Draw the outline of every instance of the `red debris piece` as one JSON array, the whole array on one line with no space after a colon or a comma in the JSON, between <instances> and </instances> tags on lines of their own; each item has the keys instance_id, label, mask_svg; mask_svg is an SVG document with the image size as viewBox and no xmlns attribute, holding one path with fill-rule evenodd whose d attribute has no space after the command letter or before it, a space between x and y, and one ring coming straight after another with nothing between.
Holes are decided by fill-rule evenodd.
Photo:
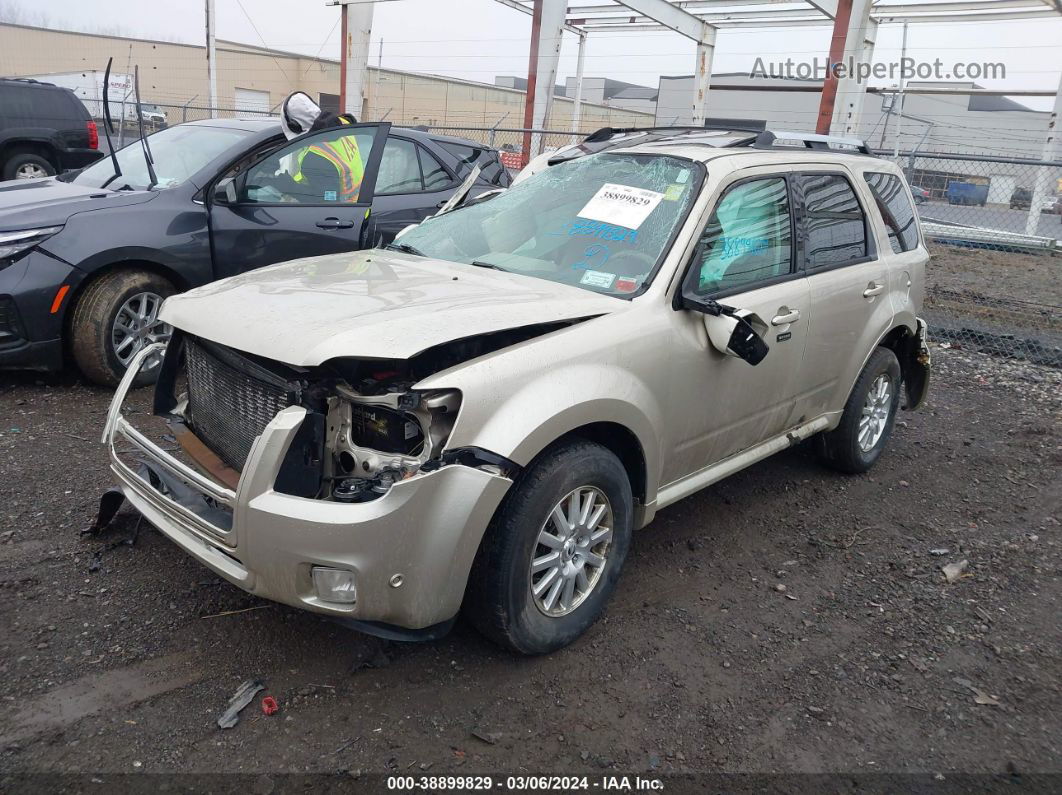
<instances>
[{"instance_id":1,"label":"red debris piece","mask_svg":"<svg viewBox=\"0 0 1062 795\"><path fill-rule=\"evenodd\" d=\"M267 696L262 699L262 711L267 716L275 714L279 709L279 705L273 696Z\"/></svg>"}]
</instances>

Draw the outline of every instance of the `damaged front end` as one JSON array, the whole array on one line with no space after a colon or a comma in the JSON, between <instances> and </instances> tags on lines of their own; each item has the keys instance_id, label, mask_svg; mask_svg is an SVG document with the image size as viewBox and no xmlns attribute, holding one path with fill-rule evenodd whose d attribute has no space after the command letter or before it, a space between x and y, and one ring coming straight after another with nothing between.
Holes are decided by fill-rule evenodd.
<instances>
[{"instance_id":1,"label":"damaged front end","mask_svg":"<svg viewBox=\"0 0 1062 795\"><path fill-rule=\"evenodd\" d=\"M406 360L338 359L313 367L295 367L247 354L177 330L168 344L156 387L152 417L122 409L137 368L159 347L148 348L138 356L112 401L103 438L110 448L111 468L126 499L149 521L200 562L243 589L266 598L352 621L427 632L455 617L480 540L520 468L507 458L477 447L447 447L464 397L455 389L416 389L428 375L578 321L569 321L503 331L440 344ZM108 497L106 511L113 515L115 501Z\"/></svg>"},{"instance_id":2,"label":"damaged front end","mask_svg":"<svg viewBox=\"0 0 1062 795\"><path fill-rule=\"evenodd\" d=\"M499 456L474 448L446 450L446 443L458 415L462 396L455 390L415 390L413 384L462 355L455 349L429 351L411 361L338 360L316 368L296 368L244 354L177 332L169 346L156 390L154 413L167 419L177 441L196 466L229 487L235 488L254 441L279 410L300 405L307 413L285 457L273 488L278 492L299 497L357 504L381 498L397 483L454 464L475 467L511 479L519 467ZM474 347L479 351L490 340L478 340Z\"/></svg>"}]
</instances>

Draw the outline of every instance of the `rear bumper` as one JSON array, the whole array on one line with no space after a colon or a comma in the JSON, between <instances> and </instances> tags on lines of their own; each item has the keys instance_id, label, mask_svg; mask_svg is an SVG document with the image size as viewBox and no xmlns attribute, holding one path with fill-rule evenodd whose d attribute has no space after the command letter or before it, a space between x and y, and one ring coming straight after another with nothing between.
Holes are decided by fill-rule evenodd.
<instances>
[{"instance_id":1,"label":"rear bumper","mask_svg":"<svg viewBox=\"0 0 1062 795\"><path fill-rule=\"evenodd\" d=\"M471 564L487 526L511 483L509 479L455 463L396 483L387 494L371 502L351 504L296 497L275 492L273 485L287 450L307 413L300 406L281 410L255 442L234 492L182 464L137 431L119 411L134 374L151 348L134 361L113 400L103 438L110 448L111 467L126 498L161 532L204 565L249 593L304 609L348 619L382 622L410 629L425 628L451 619L459 610ZM311 570L316 565L354 572L358 599L353 605L322 601L314 591ZM131 446L162 481L178 481L184 496L157 485L121 460L114 445ZM210 520L220 511L231 516L230 524ZM196 504L209 505L211 510L197 510Z\"/></svg>"},{"instance_id":2,"label":"rear bumper","mask_svg":"<svg viewBox=\"0 0 1062 795\"><path fill-rule=\"evenodd\" d=\"M82 168L91 164L101 159L105 156L104 152L97 149L79 149L68 149L60 152L61 166L62 170L73 170Z\"/></svg>"}]
</instances>

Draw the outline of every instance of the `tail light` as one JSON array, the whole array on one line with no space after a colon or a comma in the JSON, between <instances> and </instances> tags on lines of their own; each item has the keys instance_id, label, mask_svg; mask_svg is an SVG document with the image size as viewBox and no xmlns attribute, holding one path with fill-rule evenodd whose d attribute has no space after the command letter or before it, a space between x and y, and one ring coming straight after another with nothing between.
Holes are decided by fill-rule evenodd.
<instances>
[{"instance_id":1,"label":"tail light","mask_svg":"<svg viewBox=\"0 0 1062 795\"><path fill-rule=\"evenodd\" d=\"M89 149L98 149L99 142L98 131L95 121L89 120L87 123L88 143Z\"/></svg>"}]
</instances>

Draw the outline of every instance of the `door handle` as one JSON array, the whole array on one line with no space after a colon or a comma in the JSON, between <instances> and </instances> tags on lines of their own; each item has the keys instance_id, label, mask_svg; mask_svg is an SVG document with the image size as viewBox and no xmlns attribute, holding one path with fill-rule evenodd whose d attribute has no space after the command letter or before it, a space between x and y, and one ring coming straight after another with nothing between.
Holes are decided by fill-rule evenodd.
<instances>
[{"instance_id":1,"label":"door handle","mask_svg":"<svg viewBox=\"0 0 1062 795\"><path fill-rule=\"evenodd\" d=\"M351 228L355 225L353 221L342 221L334 217L330 217L316 223L316 227L324 229L342 229Z\"/></svg>"},{"instance_id":2,"label":"door handle","mask_svg":"<svg viewBox=\"0 0 1062 795\"><path fill-rule=\"evenodd\" d=\"M771 319L772 325L777 326L790 324L796 322L800 316L800 311L794 309L785 314L777 315Z\"/></svg>"},{"instance_id":3,"label":"door handle","mask_svg":"<svg viewBox=\"0 0 1062 795\"><path fill-rule=\"evenodd\" d=\"M885 289L884 285L875 282L871 282L862 294L864 297L869 298L878 295L884 291Z\"/></svg>"}]
</instances>

